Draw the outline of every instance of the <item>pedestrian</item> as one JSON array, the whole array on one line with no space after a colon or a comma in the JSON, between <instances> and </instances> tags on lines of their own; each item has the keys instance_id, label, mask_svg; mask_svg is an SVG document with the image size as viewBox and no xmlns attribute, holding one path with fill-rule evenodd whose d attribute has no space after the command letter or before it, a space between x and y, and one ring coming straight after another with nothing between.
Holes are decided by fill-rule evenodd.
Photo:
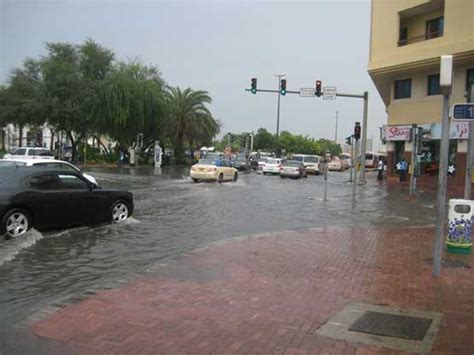
<instances>
[{"instance_id":1,"label":"pedestrian","mask_svg":"<svg viewBox=\"0 0 474 355\"><path fill-rule=\"evenodd\" d=\"M379 159L378 164L378 174L377 179L378 181L382 181L383 179L384 163L382 159Z\"/></svg>"},{"instance_id":2,"label":"pedestrian","mask_svg":"<svg viewBox=\"0 0 474 355\"><path fill-rule=\"evenodd\" d=\"M400 182L402 182L406 181L406 177L408 166L408 165L405 159L403 157L400 163L399 164L400 168L399 179L400 177Z\"/></svg>"}]
</instances>

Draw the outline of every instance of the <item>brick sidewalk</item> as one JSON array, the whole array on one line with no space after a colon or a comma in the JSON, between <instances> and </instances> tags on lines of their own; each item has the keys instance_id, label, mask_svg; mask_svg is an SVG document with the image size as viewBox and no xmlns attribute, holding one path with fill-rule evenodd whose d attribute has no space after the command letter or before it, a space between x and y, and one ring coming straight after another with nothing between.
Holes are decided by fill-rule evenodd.
<instances>
[{"instance_id":1,"label":"brick sidewalk","mask_svg":"<svg viewBox=\"0 0 474 355\"><path fill-rule=\"evenodd\" d=\"M445 318L432 349L433 354L474 354L474 268L443 268L441 279L432 279L430 262L434 230L430 228L410 228L405 229L365 230L335 229L277 233L265 236L237 239L186 255L180 260L169 265L157 266L151 274L122 288L102 292L76 304L72 305L33 325L33 331L39 336L63 342L80 353L89 354L179 354L184 353L319 354L344 354L401 353L397 351L316 336L315 331L348 303L359 302L444 313ZM474 256L444 256L449 259L461 261L474 267Z\"/></svg>"}]
</instances>

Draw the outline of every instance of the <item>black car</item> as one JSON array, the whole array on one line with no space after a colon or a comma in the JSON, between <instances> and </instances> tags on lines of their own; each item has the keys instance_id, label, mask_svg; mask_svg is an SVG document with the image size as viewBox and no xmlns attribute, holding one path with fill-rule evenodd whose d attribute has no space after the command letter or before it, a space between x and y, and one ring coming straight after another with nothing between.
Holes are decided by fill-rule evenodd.
<instances>
[{"instance_id":1,"label":"black car","mask_svg":"<svg viewBox=\"0 0 474 355\"><path fill-rule=\"evenodd\" d=\"M246 170L247 162L246 158L244 157L236 157L234 161L233 162L233 167L240 171L242 171Z\"/></svg>"},{"instance_id":2,"label":"black car","mask_svg":"<svg viewBox=\"0 0 474 355\"><path fill-rule=\"evenodd\" d=\"M0 169L0 235L6 234L6 238L15 237L20 237L33 227L40 230L45 229L54 229L73 226L88 225L104 222L120 223L133 214L133 196L131 192L99 188L90 182L78 173L72 171L56 170L45 168L24 167L20 169Z\"/></svg>"}]
</instances>

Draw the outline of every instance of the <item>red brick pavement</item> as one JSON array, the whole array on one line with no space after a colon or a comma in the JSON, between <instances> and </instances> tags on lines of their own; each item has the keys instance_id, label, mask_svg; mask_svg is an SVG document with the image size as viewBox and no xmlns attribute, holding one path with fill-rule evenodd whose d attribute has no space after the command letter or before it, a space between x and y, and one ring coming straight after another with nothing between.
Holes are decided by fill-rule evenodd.
<instances>
[{"instance_id":1,"label":"red brick pavement","mask_svg":"<svg viewBox=\"0 0 474 355\"><path fill-rule=\"evenodd\" d=\"M319 327L347 304L357 302L388 305L411 309L443 312L445 320L432 349L432 354L474 354L474 268L444 268L440 279L432 279L430 262L434 231L430 228L407 228L378 230L334 229L279 233L260 237L241 238L186 255L182 259L167 266L159 266L151 275L135 281L122 288L102 292L77 304L71 305L45 319L33 324L33 331L39 336L61 341L83 354L180 354L185 353L214 354L237 353L262 354L388 354L401 352L358 344L353 344L314 335ZM474 256L446 256L450 259L460 260L474 266Z\"/></svg>"}]
</instances>

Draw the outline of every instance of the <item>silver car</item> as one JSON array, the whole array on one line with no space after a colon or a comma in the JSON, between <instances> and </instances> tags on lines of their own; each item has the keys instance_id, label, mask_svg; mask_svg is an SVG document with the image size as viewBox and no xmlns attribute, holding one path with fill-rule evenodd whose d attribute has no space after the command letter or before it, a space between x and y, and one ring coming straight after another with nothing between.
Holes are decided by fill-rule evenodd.
<instances>
[{"instance_id":1,"label":"silver car","mask_svg":"<svg viewBox=\"0 0 474 355\"><path fill-rule=\"evenodd\" d=\"M288 177L292 178L296 178L307 177L307 172L303 162L294 160L288 160L283 162L282 167L280 171L280 177L283 178Z\"/></svg>"}]
</instances>

